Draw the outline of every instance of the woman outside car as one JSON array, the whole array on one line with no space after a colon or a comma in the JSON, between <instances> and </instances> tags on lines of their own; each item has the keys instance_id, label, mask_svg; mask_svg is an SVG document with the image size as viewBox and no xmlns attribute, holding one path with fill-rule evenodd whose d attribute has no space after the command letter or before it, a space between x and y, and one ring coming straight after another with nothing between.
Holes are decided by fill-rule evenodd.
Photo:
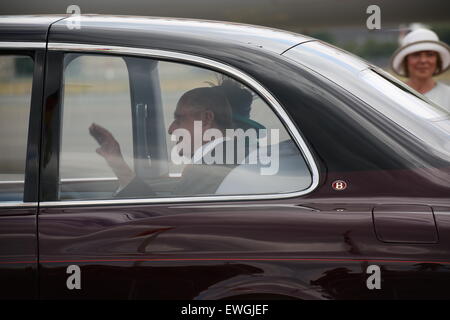
<instances>
[{"instance_id":1,"label":"woman outside car","mask_svg":"<svg viewBox=\"0 0 450 320\"><path fill-rule=\"evenodd\" d=\"M438 36L433 31L426 29L416 29L405 36L402 41L401 45L393 55L391 62L394 72L403 77L407 78L406 84L427 97L450 112L450 87L432 78L443 73L449 68L450 62L450 53L449 46L443 42L439 41Z\"/></svg>"}]
</instances>

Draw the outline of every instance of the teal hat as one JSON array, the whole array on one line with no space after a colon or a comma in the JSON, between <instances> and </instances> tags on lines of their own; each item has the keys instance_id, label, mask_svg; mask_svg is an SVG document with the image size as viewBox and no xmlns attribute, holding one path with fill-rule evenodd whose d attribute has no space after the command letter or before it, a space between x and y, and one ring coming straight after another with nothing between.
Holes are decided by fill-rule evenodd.
<instances>
[{"instance_id":1,"label":"teal hat","mask_svg":"<svg viewBox=\"0 0 450 320\"><path fill-rule=\"evenodd\" d=\"M256 129L267 129L263 125L249 118L236 113L233 113L232 118L235 128L241 128L244 130L251 129L249 128Z\"/></svg>"},{"instance_id":2,"label":"teal hat","mask_svg":"<svg viewBox=\"0 0 450 320\"><path fill-rule=\"evenodd\" d=\"M244 130L251 129L265 129L265 127L259 123L255 121L250 119L250 114L253 97L250 91L246 88L242 88L236 83L232 80L224 80L220 86L225 94L230 104L232 111L232 118L233 124L235 129L240 128Z\"/></svg>"}]
</instances>

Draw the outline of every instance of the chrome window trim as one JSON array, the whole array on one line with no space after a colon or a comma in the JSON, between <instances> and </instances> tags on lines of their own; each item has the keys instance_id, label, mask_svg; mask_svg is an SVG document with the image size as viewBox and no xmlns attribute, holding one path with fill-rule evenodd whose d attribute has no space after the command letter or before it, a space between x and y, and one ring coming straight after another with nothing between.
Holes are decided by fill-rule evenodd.
<instances>
[{"instance_id":1,"label":"chrome window trim","mask_svg":"<svg viewBox=\"0 0 450 320\"><path fill-rule=\"evenodd\" d=\"M114 181L118 181L118 178L116 177L94 177L90 178L64 178L60 180L60 182L65 183L74 183L93 182L103 182Z\"/></svg>"},{"instance_id":2,"label":"chrome window trim","mask_svg":"<svg viewBox=\"0 0 450 320\"><path fill-rule=\"evenodd\" d=\"M239 70L229 65L210 59L190 54L164 50L116 46L107 46L76 43L48 43L47 49L53 51L79 52L92 53L108 53L139 56L163 59L172 61L193 63L200 66L208 67L223 73L228 74L234 77L251 88L263 98L280 119L299 148L312 174L312 183L307 189L295 192L274 194L242 195L227 195L215 196L217 195L161 198L97 200L75 200L77 201L64 200L41 202L40 207L76 206L97 205L134 204L170 203L193 202L227 201L240 200L264 200L290 198L306 195L316 189L319 183L319 171L310 150L288 115L273 95L253 78Z\"/></svg>"},{"instance_id":3,"label":"chrome window trim","mask_svg":"<svg viewBox=\"0 0 450 320\"><path fill-rule=\"evenodd\" d=\"M0 185L13 184L24 184L24 180L20 180L14 181L15 180L11 180L9 181L0 181Z\"/></svg>"},{"instance_id":4,"label":"chrome window trim","mask_svg":"<svg viewBox=\"0 0 450 320\"><path fill-rule=\"evenodd\" d=\"M38 203L36 202L15 202L11 201L11 202L6 201L4 202L0 201L0 208L9 208L34 207L38 207ZM1 212L0 215L1 217Z\"/></svg>"},{"instance_id":5,"label":"chrome window trim","mask_svg":"<svg viewBox=\"0 0 450 320\"><path fill-rule=\"evenodd\" d=\"M12 42L0 41L0 48L5 49L9 48L16 49L45 49L46 47L46 43L44 42Z\"/></svg>"},{"instance_id":6,"label":"chrome window trim","mask_svg":"<svg viewBox=\"0 0 450 320\"><path fill-rule=\"evenodd\" d=\"M64 178L60 180L63 183L72 183L91 182L103 182L112 181L116 181L119 179L116 177L93 177L91 178ZM0 185L13 184L23 184L26 182L23 180L19 180L15 181L11 180L12 181L0 181Z\"/></svg>"}]
</instances>

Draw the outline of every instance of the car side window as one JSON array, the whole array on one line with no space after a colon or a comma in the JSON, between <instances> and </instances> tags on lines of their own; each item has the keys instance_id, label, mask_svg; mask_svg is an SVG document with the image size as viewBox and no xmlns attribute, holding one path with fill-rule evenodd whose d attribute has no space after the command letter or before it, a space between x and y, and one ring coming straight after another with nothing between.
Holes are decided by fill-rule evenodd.
<instances>
[{"instance_id":1,"label":"car side window","mask_svg":"<svg viewBox=\"0 0 450 320\"><path fill-rule=\"evenodd\" d=\"M33 60L30 56L14 55L0 55L0 162L0 202L8 201L19 202L23 201L27 144L33 74Z\"/></svg>"},{"instance_id":2,"label":"car side window","mask_svg":"<svg viewBox=\"0 0 450 320\"><path fill-rule=\"evenodd\" d=\"M258 94L239 81L219 72L190 64L137 57L67 54L65 58L61 151L60 158L60 199L105 199L267 194L288 193L307 189L312 183L311 173L299 149L276 114Z\"/></svg>"},{"instance_id":3,"label":"car side window","mask_svg":"<svg viewBox=\"0 0 450 320\"><path fill-rule=\"evenodd\" d=\"M64 60L63 103L59 173L61 198L107 198L114 190L117 179L102 157L97 153L98 145L90 134L90 128L98 124L108 128L120 143L125 161L133 166L131 109L129 79L127 67L122 57L89 55L67 54Z\"/></svg>"}]
</instances>

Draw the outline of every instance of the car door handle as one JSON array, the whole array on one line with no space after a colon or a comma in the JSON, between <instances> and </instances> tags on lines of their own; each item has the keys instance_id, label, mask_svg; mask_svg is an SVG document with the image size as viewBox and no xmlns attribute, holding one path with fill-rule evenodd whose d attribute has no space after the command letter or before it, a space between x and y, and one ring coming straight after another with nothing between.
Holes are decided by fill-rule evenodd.
<instances>
[{"instance_id":1,"label":"car door handle","mask_svg":"<svg viewBox=\"0 0 450 320\"><path fill-rule=\"evenodd\" d=\"M372 214L375 231L377 238L381 241L391 243L418 243L422 244L438 242L438 233L433 211L431 207L423 205L391 205L387 204L377 206L373 208Z\"/></svg>"}]
</instances>

